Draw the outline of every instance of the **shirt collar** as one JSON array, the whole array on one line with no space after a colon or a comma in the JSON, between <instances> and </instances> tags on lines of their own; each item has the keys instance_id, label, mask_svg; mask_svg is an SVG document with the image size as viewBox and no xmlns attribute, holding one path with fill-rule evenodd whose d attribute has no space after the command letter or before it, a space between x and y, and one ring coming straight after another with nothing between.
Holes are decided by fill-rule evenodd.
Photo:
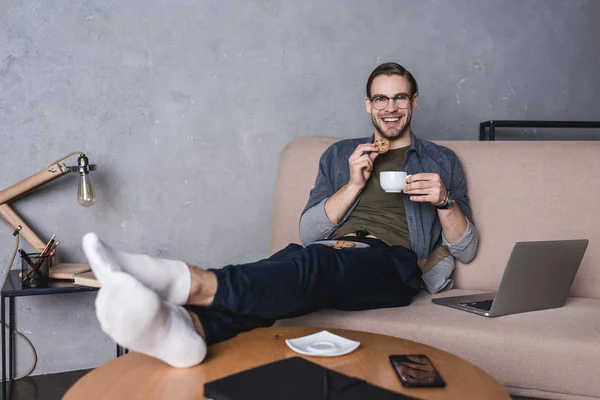
<instances>
[{"instance_id":1,"label":"shirt collar","mask_svg":"<svg viewBox=\"0 0 600 400\"><path fill-rule=\"evenodd\" d=\"M423 146L420 139L417 138L411 130L411 149L415 151L419 157L423 157Z\"/></svg>"}]
</instances>

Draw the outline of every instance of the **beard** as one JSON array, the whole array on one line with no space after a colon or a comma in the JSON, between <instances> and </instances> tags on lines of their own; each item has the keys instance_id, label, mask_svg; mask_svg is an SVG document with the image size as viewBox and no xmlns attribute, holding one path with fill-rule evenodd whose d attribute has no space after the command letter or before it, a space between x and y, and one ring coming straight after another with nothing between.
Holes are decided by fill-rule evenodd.
<instances>
[{"instance_id":1,"label":"beard","mask_svg":"<svg viewBox=\"0 0 600 400\"><path fill-rule=\"evenodd\" d=\"M402 124L395 128L390 128L385 131L382 128L380 124L380 120L378 116L371 115L372 123L377 132L383 137L389 140L394 140L399 138L403 136L408 132L410 132L410 124L412 116L412 112L406 116L406 120Z\"/></svg>"}]
</instances>

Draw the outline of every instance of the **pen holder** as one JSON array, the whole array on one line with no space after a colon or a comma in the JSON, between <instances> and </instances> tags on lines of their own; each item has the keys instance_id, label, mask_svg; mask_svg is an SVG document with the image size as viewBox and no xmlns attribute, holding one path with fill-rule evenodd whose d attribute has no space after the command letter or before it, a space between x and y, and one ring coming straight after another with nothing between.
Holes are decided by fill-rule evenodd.
<instances>
[{"instance_id":1,"label":"pen holder","mask_svg":"<svg viewBox=\"0 0 600 400\"><path fill-rule=\"evenodd\" d=\"M51 255L42 257L37 253L26 254L28 259L21 257L21 278L23 287L42 287L47 285L49 277L49 271Z\"/></svg>"}]
</instances>

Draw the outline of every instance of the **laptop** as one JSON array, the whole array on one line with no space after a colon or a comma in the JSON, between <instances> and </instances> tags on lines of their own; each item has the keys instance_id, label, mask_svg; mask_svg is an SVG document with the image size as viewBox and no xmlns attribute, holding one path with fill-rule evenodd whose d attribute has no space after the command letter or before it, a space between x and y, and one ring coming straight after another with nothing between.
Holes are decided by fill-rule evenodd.
<instances>
[{"instance_id":1,"label":"laptop","mask_svg":"<svg viewBox=\"0 0 600 400\"><path fill-rule=\"evenodd\" d=\"M434 303L455 308L487 317L492 317L562 307L565 302L589 242L587 239L576 240L517 242L514 246L496 293L487 293L471 295L439 298L431 299Z\"/></svg>"}]
</instances>

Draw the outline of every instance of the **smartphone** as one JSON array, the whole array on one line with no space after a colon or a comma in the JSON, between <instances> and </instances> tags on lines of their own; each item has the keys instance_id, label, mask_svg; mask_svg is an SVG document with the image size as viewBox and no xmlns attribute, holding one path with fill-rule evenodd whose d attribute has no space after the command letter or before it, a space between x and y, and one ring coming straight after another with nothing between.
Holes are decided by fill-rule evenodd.
<instances>
[{"instance_id":1,"label":"smartphone","mask_svg":"<svg viewBox=\"0 0 600 400\"><path fill-rule=\"evenodd\" d=\"M392 365L400 379L403 386L412 388L419 387L445 387L445 382L439 374L431 361L425 354L413 354L411 355L390 355L389 358Z\"/></svg>"}]
</instances>

